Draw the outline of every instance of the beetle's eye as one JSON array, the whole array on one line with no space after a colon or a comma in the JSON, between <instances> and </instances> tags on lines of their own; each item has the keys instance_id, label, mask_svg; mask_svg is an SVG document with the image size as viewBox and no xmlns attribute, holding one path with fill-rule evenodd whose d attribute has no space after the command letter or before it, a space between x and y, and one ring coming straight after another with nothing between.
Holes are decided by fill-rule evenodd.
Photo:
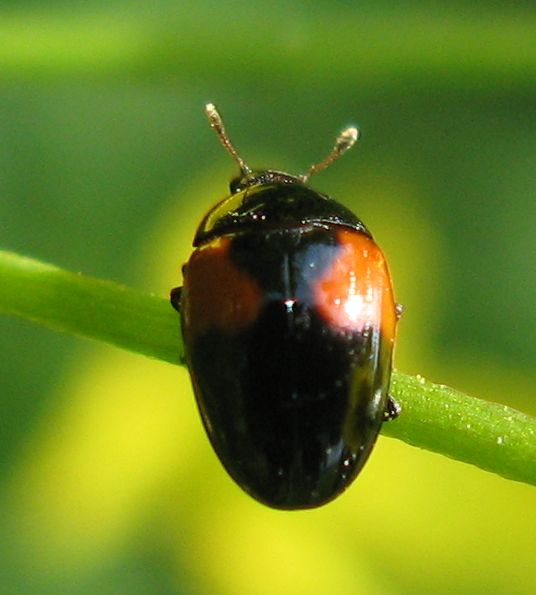
<instances>
[{"instance_id":1,"label":"beetle's eye","mask_svg":"<svg viewBox=\"0 0 536 595\"><path fill-rule=\"evenodd\" d=\"M234 194L240 190L242 178L241 176L236 176L238 177L233 178L230 183L230 191L233 195Z\"/></svg>"}]
</instances>

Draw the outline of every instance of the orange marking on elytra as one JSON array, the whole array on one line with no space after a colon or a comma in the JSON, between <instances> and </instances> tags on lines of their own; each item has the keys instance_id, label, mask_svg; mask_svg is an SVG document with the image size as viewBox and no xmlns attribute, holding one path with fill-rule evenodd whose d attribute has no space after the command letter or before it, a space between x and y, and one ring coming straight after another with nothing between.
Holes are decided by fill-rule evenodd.
<instances>
[{"instance_id":1,"label":"orange marking on elytra","mask_svg":"<svg viewBox=\"0 0 536 595\"><path fill-rule=\"evenodd\" d=\"M245 271L238 269L229 256L231 239L227 238L219 238L194 251L187 265L184 276L185 308L183 314L189 331L194 334L201 333L210 328L231 332L239 331L255 320L262 304L262 293L256 281Z\"/></svg>"},{"instance_id":2,"label":"orange marking on elytra","mask_svg":"<svg viewBox=\"0 0 536 595\"><path fill-rule=\"evenodd\" d=\"M353 231L342 230L337 232L340 252L329 268L315 284L315 301L321 314L330 324L343 330L365 331L379 329L386 340L394 340L396 324L395 305L389 272L382 252L372 239L364 234Z\"/></svg>"}]
</instances>

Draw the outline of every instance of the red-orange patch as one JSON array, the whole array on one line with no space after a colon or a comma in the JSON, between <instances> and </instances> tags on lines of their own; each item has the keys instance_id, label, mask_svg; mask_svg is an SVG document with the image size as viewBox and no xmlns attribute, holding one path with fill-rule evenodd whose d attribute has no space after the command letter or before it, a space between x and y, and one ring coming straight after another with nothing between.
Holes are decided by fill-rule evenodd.
<instances>
[{"instance_id":1,"label":"red-orange patch","mask_svg":"<svg viewBox=\"0 0 536 595\"><path fill-rule=\"evenodd\" d=\"M195 334L201 333L210 328L231 332L239 331L256 319L262 302L262 293L257 283L248 273L237 268L229 257L230 238L219 238L194 251L187 265L184 275L184 288L183 315L188 332Z\"/></svg>"},{"instance_id":2,"label":"red-orange patch","mask_svg":"<svg viewBox=\"0 0 536 595\"><path fill-rule=\"evenodd\" d=\"M331 266L315 285L315 301L322 316L332 325L344 330L365 331L369 329L380 329L385 339L390 340L394 339L396 324L395 305L389 272L382 252L372 239L362 233L346 230L341 230L336 233L340 248L340 253Z\"/></svg>"}]
</instances>

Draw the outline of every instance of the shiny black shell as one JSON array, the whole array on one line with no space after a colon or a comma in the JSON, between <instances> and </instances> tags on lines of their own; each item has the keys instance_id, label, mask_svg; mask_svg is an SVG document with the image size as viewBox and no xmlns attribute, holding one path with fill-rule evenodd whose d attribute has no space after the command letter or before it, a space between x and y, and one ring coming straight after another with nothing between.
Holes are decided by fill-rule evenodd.
<instances>
[{"instance_id":1,"label":"shiny black shell","mask_svg":"<svg viewBox=\"0 0 536 595\"><path fill-rule=\"evenodd\" d=\"M201 223L194 240L194 252L183 270L183 288L172 295L172 303L180 311L185 354L201 416L213 447L228 472L243 489L258 500L274 508L296 509L320 506L337 496L353 481L366 460L380 430L386 408L397 315L387 266L382 253L361 221L346 208L302 183L299 179L275 172L261 172L254 183L232 185L233 194L211 210Z\"/></svg>"}]
</instances>

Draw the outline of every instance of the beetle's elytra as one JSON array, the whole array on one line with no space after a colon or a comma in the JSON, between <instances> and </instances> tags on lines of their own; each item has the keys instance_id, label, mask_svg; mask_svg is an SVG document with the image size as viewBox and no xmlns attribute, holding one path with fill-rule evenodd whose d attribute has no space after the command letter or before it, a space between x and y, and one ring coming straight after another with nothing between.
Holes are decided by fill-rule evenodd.
<instances>
[{"instance_id":1,"label":"beetle's elytra","mask_svg":"<svg viewBox=\"0 0 536 595\"><path fill-rule=\"evenodd\" d=\"M307 186L309 176L328 165L355 143L359 133L353 126L344 130L327 159L311 167L306 177L274 171L252 171L238 155L225 132L220 114L212 104L206 105L206 114L225 147L237 161L242 174L231 182L231 194L208 212L196 232L193 253L183 268L183 286L172 291L171 302L180 313L186 358L202 420L216 453L231 476L250 495L269 506L282 509L299 509L320 506L340 494L355 478L368 457L384 420L395 417L400 410L388 393L398 314L385 257L364 224L346 207Z\"/></svg>"}]
</instances>

